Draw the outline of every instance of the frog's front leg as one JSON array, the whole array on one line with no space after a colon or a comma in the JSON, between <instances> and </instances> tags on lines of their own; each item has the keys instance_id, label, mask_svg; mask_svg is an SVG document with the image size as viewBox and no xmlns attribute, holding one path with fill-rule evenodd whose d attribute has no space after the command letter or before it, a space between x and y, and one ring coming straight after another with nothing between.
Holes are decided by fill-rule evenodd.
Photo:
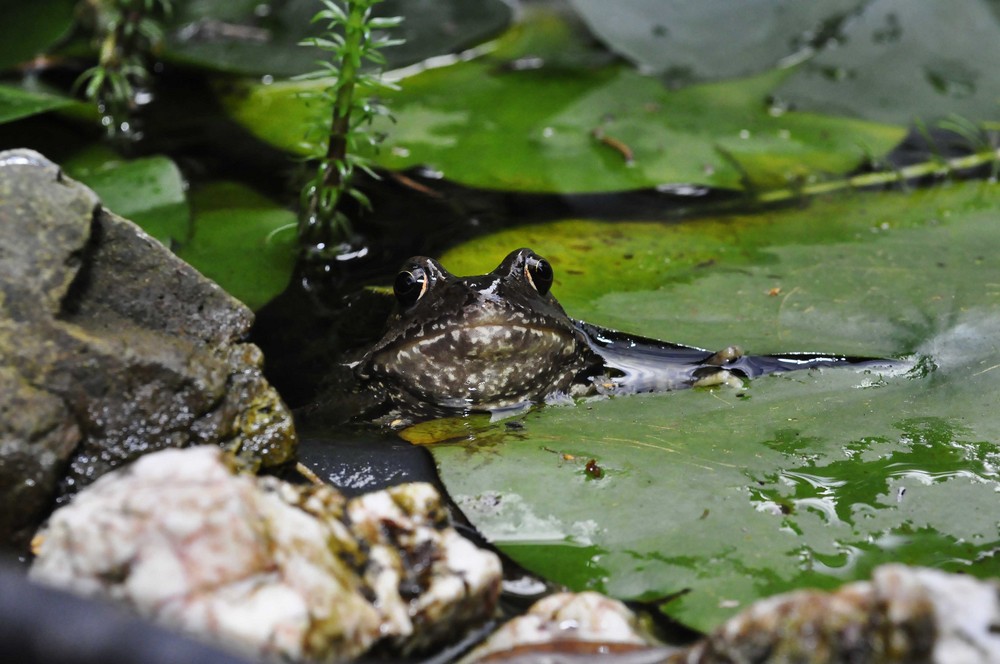
<instances>
[{"instance_id":1,"label":"frog's front leg","mask_svg":"<svg viewBox=\"0 0 1000 664\"><path fill-rule=\"evenodd\" d=\"M743 357L743 350L737 346L728 346L712 355L704 361L702 366L694 372L695 379L692 383L692 387L709 387L721 385L737 388L743 387L743 380L723 367Z\"/></svg>"},{"instance_id":2,"label":"frog's front leg","mask_svg":"<svg viewBox=\"0 0 1000 664\"><path fill-rule=\"evenodd\" d=\"M705 360L702 364L713 366L723 366L741 358L744 354L743 350L738 346L731 345L715 353Z\"/></svg>"}]
</instances>

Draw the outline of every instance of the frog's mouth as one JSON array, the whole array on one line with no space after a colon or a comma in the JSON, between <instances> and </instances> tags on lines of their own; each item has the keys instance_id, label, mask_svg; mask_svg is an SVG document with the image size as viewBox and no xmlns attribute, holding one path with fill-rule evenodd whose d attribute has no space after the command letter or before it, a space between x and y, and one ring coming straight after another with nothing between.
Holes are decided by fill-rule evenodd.
<instances>
[{"instance_id":1,"label":"frog's mouth","mask_svg":"<svg viewBox=\"0 0 1000 664\"><path fill-rule=\"evenodd\" d=\"M375 370L386 374L410 391L434 403L448 405L459 402L483 408L493 408L524 401L552 391L554 386L572 373L568 367L576 356L577 340L569 330L521 324L480 323L459 327L414 339L384 351L375 358Z\"/></svg>"}]
</instances>

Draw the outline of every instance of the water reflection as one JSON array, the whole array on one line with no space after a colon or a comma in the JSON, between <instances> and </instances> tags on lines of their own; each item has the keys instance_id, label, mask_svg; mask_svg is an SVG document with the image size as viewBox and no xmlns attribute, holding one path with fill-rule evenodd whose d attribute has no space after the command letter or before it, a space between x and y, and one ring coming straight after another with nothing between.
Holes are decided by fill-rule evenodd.
<instances>
[{"instance_id":1,"label":"water reflection","mask_svg":"<svg viewBox=\"0 0 1000 664\"><path fill-rule=\"evenodd\" d=\"M992 442L972 440L973 432L957 420L937 417L917 417L896 421L897 437L867 437L846 443L842 460L822 464L823 455L810 453L822 449L829 441L803 436L793 429L780 429L766 444L797 464L755 477L750 494L755 509L781 519L781 531L792 534L804 543L793 552L805 583L826 583L833 578L856 578L885 560L913 561L946 568L996 567L1000 541L996 519L986 511L978 515L965 501L978 495L973 487L983 484L988 492L1000 492L997 469L1000 452Z\"/></svg>"}]
</instances>

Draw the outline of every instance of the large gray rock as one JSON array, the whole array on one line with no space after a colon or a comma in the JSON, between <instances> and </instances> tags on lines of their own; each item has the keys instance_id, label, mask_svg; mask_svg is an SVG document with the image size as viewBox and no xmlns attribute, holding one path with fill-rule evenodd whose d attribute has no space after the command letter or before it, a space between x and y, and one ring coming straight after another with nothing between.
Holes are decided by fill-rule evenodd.
<instances>
[{"instance_id":1,"label":"large gray rock","mask_svg":"<svg viewBox=\"0 0 1000 664\"><path fill-rule=\"evenodd\" d=\"M249 462L272 466L292 458L296 441L290 415L277 394L261 376L261 351L243 341L253 320L251 312L130 222L103 208L93 191L65 177L56 165L31 150L0 151L0 539L21 547L54 504L101 475L149 451L211 442L237 448Z\"/></svg>"}]
</instances>

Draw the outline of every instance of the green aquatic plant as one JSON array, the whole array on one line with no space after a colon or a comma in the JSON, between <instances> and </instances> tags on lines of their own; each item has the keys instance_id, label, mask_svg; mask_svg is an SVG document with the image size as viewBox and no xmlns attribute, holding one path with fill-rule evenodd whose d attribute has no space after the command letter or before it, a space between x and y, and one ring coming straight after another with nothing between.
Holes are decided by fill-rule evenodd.
<instances>
[{"instance_id":1,"label":"green aquatic plant","mask_svg":"<svg viewBox=\"0 0 1000 664\"><path fill-rule=\"evenodd\" d=\"M350 219L344 211L345 200L352 199L363 208L371 208L368 199L353 183L355 171L360 169L374 176L369 160L358 154L361 146L377 147L383 137L372 131L372 121L379 115L389 115L386 107L377 100L377 93L395 88L381 77L381 69L386 63L380 49L401 43L401 40L389 38L387 31L402 22L400 17L374 17L371 8L383 0L321 0L324 7L312 20L324 23L324 34L304 40L302 44L320 49L330 54L329 60L321 61L319 69L298 78L305 79L322 79L330 83L311 95L324 111L322 118L312 129L310 138L318 136L319 140L307 140L310 156L316 163L315 172L302 189L300 218L298 229L300 246L304 254L322 257L337 254L352 235Z\"/></svg>"},{"instance_id":2,"label":"green aquatic plant","mask_svg":"<svg viewBox=\"0 0 1000 664\"><path fill-rule=\"evenodd\" d=\"M170 14L173 0L82 0L78 10L83 22L89 26L98 52L98 64L83 72L76 83L87 99L97 104L102 114L102 120L110 137L115 138L130 134L127 119L135 108L137 90L148 83L150 77L148 66L150 56L163 42L163 33L160 20Z\"/></svg>"}]
</instances>

